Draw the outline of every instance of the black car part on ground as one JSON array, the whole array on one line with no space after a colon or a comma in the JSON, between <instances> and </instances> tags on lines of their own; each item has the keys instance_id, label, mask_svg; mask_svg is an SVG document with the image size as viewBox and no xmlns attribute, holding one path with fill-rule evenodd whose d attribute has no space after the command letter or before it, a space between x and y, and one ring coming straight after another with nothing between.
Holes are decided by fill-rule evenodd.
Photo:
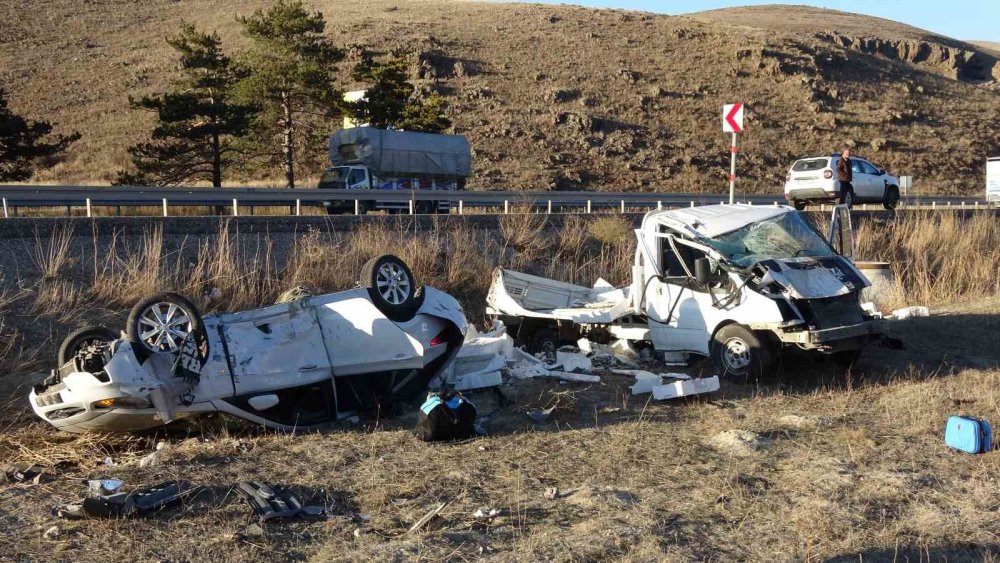
<instances>
[{"instance_id":1,"label":"black car part on ground","mask_svg":"<svg viewBox=\"0 0 1000 563\"><path fill-rule=\"evenodd\" d=\"M260 522L278 518L293 518L301 515L322 516L325 511L320 507L305 506L289 491L282 487L270 485L259 481L243 481L236 484L236 489L247 501Z\"/></svg>"},{"instance_id":2,"label":"black car part on ground","mask_svg":"<svg viewBox=\"0 0 1000 563\"><path fill-rule=\"evenodd\" d=\"M194 497L205 488L193 485L186 481L171 480L149 487L135 490L127 493L121 492L108 495L99 495L87 497L79 504L69 504L56 507L52 512L57 516L65 518L122 518L162 509Z\"/></svg>"}]
</instances>

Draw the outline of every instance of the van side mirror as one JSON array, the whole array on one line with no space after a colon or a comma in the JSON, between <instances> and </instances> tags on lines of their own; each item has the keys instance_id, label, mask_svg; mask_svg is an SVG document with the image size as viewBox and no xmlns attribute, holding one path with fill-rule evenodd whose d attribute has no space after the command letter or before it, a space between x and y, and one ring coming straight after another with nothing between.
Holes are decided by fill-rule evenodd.
<instances>
[{"instance_id":1,"label":"van side mirror","mask_svg":"<svg viewBox=\"0 0 1000 563\"><path fill-rule=\"evenodd\" d=\"M703 285L707 285L710 281L713 275L711 261L706 257L696 258L694 262L695 272L695 278L698 284Z\"/></svg>"}]
</instances>

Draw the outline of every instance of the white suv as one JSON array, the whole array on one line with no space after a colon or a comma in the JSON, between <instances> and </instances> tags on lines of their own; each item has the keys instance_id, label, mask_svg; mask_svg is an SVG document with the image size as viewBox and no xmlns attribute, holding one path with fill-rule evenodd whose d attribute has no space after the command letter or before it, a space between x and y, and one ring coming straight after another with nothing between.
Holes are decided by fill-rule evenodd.
<instances>
[{"instance_id":1,"label":"white suv","mask_svg":"<svg viewBox=\"0 0 1000 563\"><path fill-rule=\"evenodd\" d=\"M871 202L882 203L886 209L894 209L899 201L899 182L897 178L862 158L851 156L853 174L852 189L845 193L841 193L841 183L836 177L836 168L841 155L834 154L830 156L804 158L795 162L786 177L785 196L789 203L799 210L804 209L808 203L837 201L849 205L856 203Z\"/></svg>"}]
</instances>

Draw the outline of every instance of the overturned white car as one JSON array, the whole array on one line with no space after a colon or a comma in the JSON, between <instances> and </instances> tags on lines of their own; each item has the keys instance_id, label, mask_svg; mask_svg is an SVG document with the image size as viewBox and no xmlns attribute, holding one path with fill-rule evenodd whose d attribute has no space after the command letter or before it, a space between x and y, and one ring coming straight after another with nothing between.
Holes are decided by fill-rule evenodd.
<instances>
[{"instance_id":1,"label":"overturned white car","mask_svg":"<svg viewBox=\"0 0 1000 563\"><path fill-rule=\"evenodd\" d=\"M201 316L191 302L176 294L163 294L142 301L133 308L123 337L98 326L71 334L60 349L60 367L30 392L30 402L36 414L56 427L70 432L143 430L207 412L223 412L281 431L325 425L371 407L381 408L419 394L449 364L461 346L467 327L462 309L454 297L429 287L418 287L408 267L396 257L384 256L371 260L362 270L357 289L316 296L306 293L271 306L248 311Z\"/></svg>"}]
</instances>

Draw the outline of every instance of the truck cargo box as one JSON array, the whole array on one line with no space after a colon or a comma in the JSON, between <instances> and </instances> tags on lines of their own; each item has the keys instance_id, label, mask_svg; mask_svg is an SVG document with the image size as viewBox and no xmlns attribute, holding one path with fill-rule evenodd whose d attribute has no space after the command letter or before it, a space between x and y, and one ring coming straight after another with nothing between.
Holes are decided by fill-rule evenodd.
<instances>
[{"instance_id":1,"label":"truck cargo box","mask_svg":"<svg viewBox=\"0 0 1000 563\"><path fill-rule=\"evenodd\" d=\"M347 164L362 164L378 174L387 176L396 175L403 176L414 175L467 177L471 175L471 147L465 136L386 130L370 127L359 127L335 131L329 138L329 152L331 163L335 166Z\"/></svg>"}]
</instances>

